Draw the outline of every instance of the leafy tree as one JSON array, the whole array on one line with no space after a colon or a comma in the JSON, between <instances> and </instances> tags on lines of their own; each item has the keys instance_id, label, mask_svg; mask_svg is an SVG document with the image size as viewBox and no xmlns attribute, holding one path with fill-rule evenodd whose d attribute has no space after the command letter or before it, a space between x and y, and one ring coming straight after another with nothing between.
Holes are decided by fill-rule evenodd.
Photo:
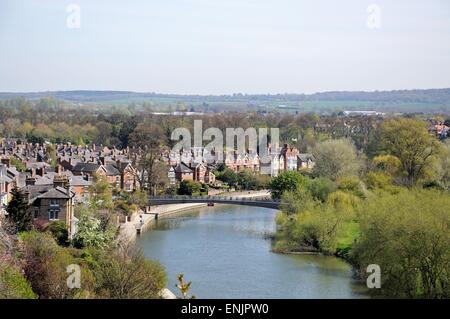
<instances>
[{"instance_id":1,"label":"leafy tree","mask_svg":"<svg viewBox=\"0 0 450 319\"><path fill-rule=\"evenodd\" d=\"M137 161L134 163L140 172L138 179L141 189L151 189L160 182L157 182L161 176L160 172L161 168L157 165L161 151L167 144L167 140L161 127L147 123L139 123L129 136L129 143L132 148L132 152L136 155ZM164 174L167 175L167 169Z\"/></svg>"},{"instance_id":2,"label":"leafy tree","mask_svg":"<svg viewBox=\"0 0 450 319\"><path fill-rule=\"evenodd\" d=\"M136 205L139 207L143 207L147 205L148 205L148 196L146 192L141 190L137 190L133 192L131 196L131 203Z\"/></svg>"},{"instance_id":3,"label":"leafy tree","mask_svg":"<svg viewBox=\"0 0 450 319\"><path fill-rule=\"evenodd\" d=\"M237 178L240 188L247 190L250 190L255 189L256 185L256 179L254 174L251 170L247 169L244 169L237 174Z\"/></svg>"},{"instance_id":4,"label":"leafy tree","mask_svg":"<svg viewBox=\"0 0 450 319\"><path fill-rule=\"evenodd\" d=\"M328 140L317 144L313 150L313 154L315 158L315 165L313 169L314 176L325 177L334 181L341 177L350 176L357 176L361 167L361 161L358 157L356 149L348 139L342 139L338 140Z\"/></svg>"},{"instance_id":5,"label":"leafy tree","mask_svg":"<svg viewBox=\"0 0 450 319\"><path fill-rule=\"evenodd\" d=\"M443 144L443 150L439 158L437 170L438 170L438 178L441 184L448 189L450 189L450 140Z\"/></svg>"},{"instance_id":6,"label":"leafy tree","mask_svg":"<svg viewBox=\"0 0 450 319\"><path fill-rule=\"evenodd\" d=\"M73 239L74 246L78 248L88 247L105 248L111 243L114 234L109 231L105 231L103 227L100 219L96 218L89 212L83 212L80 217L77 226L77 231Z\"/></svg>"},{"instance_id":7,"label":"leafy tree","mask_svg":"<svg viewBox=\"0 0 450 319\"><path fill-rule=\"evenodd\" d=\"M201 184L197 182L190 180L185 180L180 183L179 189L178 191L179 195L192 195L200 192L201 188Z\"/></svg>"},{"instance_id":8,"label":"leafy tree","mask_svg":"<svg viewBox=\"0 0 450 319\"><path fill-rule=\"evenodd\" d=\"M414 186L418 182L432 172L434 163L441 150L439 142L429 134L424 123L413 119L405 118L399 118L390 120L384 123L382 127L381 138L381 147L383 151L395 156L400 160L401 166L401 172L405 178L405 184L410 187Z\"/></svg>"},{"instance_id":9,"label":"leafy tree","mask_svg":"<svg viewBox=\"0 0 450 319\"><path fill-rule=\"evenodd\" d=\"M306 187L309 181L309 179L298 172L294 171L283 171L281 174L274 178L272 180L270 184L270 188L272 199L279 200L284 192L292 192L296 191L300 187Z\"/></svg>"},{"instance_id":10,"label":"leafy tree","mask_svg":"<svg viewBox=\"0 0 450 319\"><path fill-rule=\"evenodd\" d=\"M353 261L364 271L369 264L376 264L380 266L382 272L381 281L381 289L373 289L372 292L389 297L414 298L450 298L450 202L448 198L448 194L437 191L412 190L408 192L404 190L394 195L384 193L367 202L360 210L360 235L351 253Z\"/></svg>"},{"instance_id":11,"label":"leafy tree","mask_svg":"<svg viewBox=\"0 0 450 319\"><path fill-rule=\"evenodd\" d=\"M316 178L311 180L308 184L308 190L314 198L321 201L321 202L325 202L327 199L329 194L333 192L337 189L337 187L335 183L329 179L325 178Z\"/></svg>"},{"instance_id":12,"label":"leafy tree","mask_svg":"<svg viewBox=\"0 0 450 319\"><path fill-rule=\"evenodd\" d=\"M31 212L28 208L28 201L26 195L23 191L16 187L14 187L11 192L12 198L8 204L6 210L8 214L8 218L15 226L17 232L28 231L32 229L33 225L33 220Z\"/></svg>"},{"instance_id":13,"label":"leafy tree","mask_svg":"<svg viewBox=\"0 0 450 319\"><path fill-rule=\"evenodd\" d=\"M57 153L55 147L55 145L51 144L49 144L45 146L45 153L46 161L50 163L50 164L53 168L56 167L57 163Z\"/></svg>"},{"instance_id":14,"label":"leafy tree","mask_svg":"<svg viewBox=\"0 0 450 319\"><path fill-rule=\"evenodd\" d=\"M94 180L92 184L89 189L91 196L91 202L93 207L104 208L112 208L114 205L112 199L112 191L111 186L105 177L100 175L95 175Z\"/></svg>"},{"instance_id":15,"label":"leafy tree","mask_svg":"<svg viewBox=\"0 0 450 319\"><path fill-rule=\"evenodd\" d=\"M16 167L16 169L20 172L25 172L26 168L25 164L23 164L20 160L13 156L10 157L11 165Z\"/></svg>"},{"instance_id":16,"label":"leafy tree","mask_svg":"<svg viewBox=\"0 0 450 319\"><path fill-rule=\"evenodd\" d=\"M390 155L380 155L373 158L372 162L375 168L388 174L392 176L396 176L399 171L401 167L401 162L396 156Z\"/></svg>"},{"instance_id":17,"label":"leafy tree","mask_svg":"<svg viewBox=\"0 0 450 319\"><path fill-rule=\"evenodd\" d=\"M232 170L228 168L227 168L222 171L216 171L216 178L226 183L230 186L232 187L236 187L238 183L238 175Z\"/></svg>"}]
</instances>

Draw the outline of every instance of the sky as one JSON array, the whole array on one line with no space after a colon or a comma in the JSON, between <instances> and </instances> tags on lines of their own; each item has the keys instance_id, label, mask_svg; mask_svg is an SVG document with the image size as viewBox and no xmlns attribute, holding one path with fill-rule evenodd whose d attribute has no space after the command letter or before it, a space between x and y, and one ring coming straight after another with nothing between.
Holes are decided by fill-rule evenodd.
<instances>
[{"instance_id":1,"label":"sky","mask_svg":"<svg viewBox=\"0 0 450 319\"><path fill-rule=\"evenodd\" d=\"M0 92L28 92L62 90L126 90L144 92L191 94L218 94L247 93L251 94L298 93L350 90L383 90L450 87L450 0L373 0L369 1L357 0L152 0L0 0Z\"/></svg>"}]
</instances>

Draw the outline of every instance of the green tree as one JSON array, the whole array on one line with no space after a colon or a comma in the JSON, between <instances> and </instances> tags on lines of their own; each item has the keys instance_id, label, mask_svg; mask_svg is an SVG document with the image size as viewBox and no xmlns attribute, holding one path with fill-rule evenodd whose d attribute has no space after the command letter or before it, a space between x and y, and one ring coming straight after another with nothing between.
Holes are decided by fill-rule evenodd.
<instances>
[{"instance_id":1,"label":"green tree","mask_svg":"<svg viewBox=\"0 0 450 319\"><path fill-rule=\"evenodd\" d=\"M180 183L180 184L178 192L179 195L193 195L200 192L201 188L201 184L197 182L190 180L185 180Z\"/></svg>"},{"instance_id":2,"label":"green tree","mask_svg":"<svg viewBox=\"0 0 450 319\"><path fill-rule=\"evenodd\" d=\"M313 154L315 158L315 165L313 169L313 174L316 176L329 178L334 181L341 177L350 176L357 176L361 167L361 161L358 156L356 149L350 141L346 139L340 139L338 140L328 140L317 144L313 150Z\"/></svg>"},{"instance_id":3,"label":"green tree","mask_svg":"<svg viewBox=\"0 0 450 319\"><path fill-rule=\"evenodd\" d=\"M78 222L77 227L77 231L73 239L74 246L78 248L88 247L105 248L111 243L114 234L112 232L104 230L101 220L93 216L91 212L84 211L81 215Z\"/></svg>"},{"instance_id":4,"label":"green tree","mask_svg":"<svg viewBox=\"0 0 450 319\"><path fill-rule=\"evenodd\" d=\"M238 183L238 175L232 170L228 168L223 169L225 170L220 171L216 171L216 178L226 183L230 186L232 187L236 187Z\"/></svg>"},{"instance_id":5,"label":"green tree","mask_svg":"<svg viewBox=\"0 0 450 319\"><path fill-rule=\"evenodd\" d=\"M273 199L278 200L280 199L284 192L293 192L297 190L300 186L306 187L309 181L309 179L298 172L294 171L284 171L279 175L271 180L270 187L271 195Z\"/></svg>"},{"instance_id":6,"label":"green tree","mask_svg":"<svg viewBox=\"0 0 450 319\"><path fill-rule=\"evenodd\" d=\"M18 159L13 156L10 157L11 165L16 167L16 169L20 172L25 172L26 168L25 164L24 164Z\"/></svg>"},{"instance_id":7,"label":"green tree","mask_svg":"<svg viewBox=\"0 0 450 319\"><path fill-rule=\"evenodd\" d=\"M91 195L91 202L93 207L103 208L107 208L111 209L114 205L112 199L112 190L111 186L105 176L94 176L94 181L90 187L89 191Z\"/></svg>"},{"instance_id":8,"label":"green tree","mask_svg":"<svg viewBox=\"0 0 450 319\"><path fill-rule=\"evenodd\" d=\"M55 145L51 144L47 144L45 147L45 155L47 162L51 163L50 164L53 168L56 167L57 163L57 153L55 147Z\"/></svg>"},{"instance_id":9,"label":"green tree","mask_svg":"<svg viewBox=\"0 0 450 319\"><path fill-rule=\"evenodd\" d=\"M329 194L333 192L337 189L337 187L335 183L329 179L325 178L314 178L316 179L312 179L308 185L308 189L311 194L314 198L323 202L327 200Z\"/></svg>"},{"instance_id":10,"label":"green tree","mask_svg":"<svg viewBox=\"0 0 450 319\"><path fill-rule=\"evenodd\" d=\"M12 198L8 204L6 210L8 214L8 218L13 224L15 226L16 232L28 231L32 229L33 225L33 220L31 212L28 208L28 201L26 195L23 191L16 187L14 187L11 192Z\"/></svg>"},{"instance_id":11,"label":"green tree","mask_svg":"<svg viewBox=\"0 0 450 319\"><path fill-rule=\"evenodd\" d=\"M246 190L250 190L255 189L256 185L256 180L255 175L252 171L248 169L244 169L237 174L237 178L238 184L240 188Z\"/></svg>"},{"instance_id":12,"label":"green tree","mask_svg":"<svg viewBox=\"0 0 450 319\"><path fill-rule=\"evenodd\" d=\"M376 264L380 266L382 272L381 279L381 289L373 289L372 292L390 297L413 298L450 298L450 202L447 193L431 190L416 190L410 191L404 190L394 195L383 193L369 201L362 207L359 214L360 226L360 235L351 253L352 259L364 272L369 264Z\"/></svg>"},{"instance_id":13,"label":"green tree","mask_svg":"<svg viewBox=\"0 0 450 319\"><path fill-rule=\"evenodd\" d=\"M401 164L401 172L405 179L405 184L409 187L413 186L422 179L433 173L434 164L438 155L442 151L438 141L428 133L424 122L419 121L407 118L400 118L390 120L384 123L382 127L381 138L381 150L398 158Z\"/></svg>"}]
</instances>

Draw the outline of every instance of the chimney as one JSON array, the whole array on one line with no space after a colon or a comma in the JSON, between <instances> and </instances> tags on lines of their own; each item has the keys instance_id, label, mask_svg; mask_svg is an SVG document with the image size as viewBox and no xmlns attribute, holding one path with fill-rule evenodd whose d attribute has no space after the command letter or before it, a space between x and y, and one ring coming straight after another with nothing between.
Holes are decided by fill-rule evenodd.
<instances>
[{"instance_id":1,"label":"chimney","mask_svg":"<svg viewBox=\"0 0 450 319\"><path fill-rule=\"evenodd\" d=\"M54 187L58 187L67 188L69 182L66 176L62 175L63 174L58 174L57 176L56 174L53 180L53 185Z\"/></svg>"},{"instance_id":2,"label":"chimney","mask_svg":"<svg viewBox=\"0 0 450 319\"><path fill-rule=\"evenodd\" d=\"M105 165L105 156L100 156L99 159L100 163L103 165Z\"/></svg>"},{"instance_id":3,"label":"chimney","mask_svg":"<svg viewBox=\"0 0 450 319\"><path fill-rule=\"evenodd\" d=\"M9 169L10 165L10 158L8 157L4 158L2 158L1 161L2 164L5 164Z\"/></svg>"},{"instance_id":4,"label":"chimney","mask_svg":"<svg viewBox=\"0 0 450 319\"><path fill-rule=\"evenodd\" d=\"M60 174L63 170L62 166L59 164L55 167L55 172L58 174Z\"/></svg>"},{"instance_id":5,"label":"chimney","mask_svg":"<svg viewBox=\"0 0 450 319\"><path fill-rule=\"evenodd\" d=\"M33 166L33 168L31 168L31 177L33 177L33 179L36 175L36 170Z\"/></svg>"},{"instance_id":6,"label":"chimney","mask_svg":"<svg viewBox=\"0 0 450 319\"><path fill-rule=\"evenodd\" d=\"M42 178L45 174L45 166L43 166L39 169L38 170L38 176L39 174Z\"/></svg>"},{"instance_id":7,"label":"chimney","mask_svg":"<svg viewBox=\"0 0 450 319\"><path fill-rule=\"evenodd\" d=\"M31 176L30 176L26 178L25 182L26 186L31 185L35 185L36 179L35 177Z\"/></svg>"}]
</instances>

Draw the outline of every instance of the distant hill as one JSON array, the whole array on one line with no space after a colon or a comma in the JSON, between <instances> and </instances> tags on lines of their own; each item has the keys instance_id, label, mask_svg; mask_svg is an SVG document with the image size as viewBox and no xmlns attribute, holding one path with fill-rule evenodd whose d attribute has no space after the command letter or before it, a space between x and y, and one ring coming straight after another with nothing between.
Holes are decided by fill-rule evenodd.
<instances>
[{"instance_id":1,"label":"distant hill","mask_svg":"<svg viewBox=\"0 0 450 319\"><path fill-rule=\"evenodd\" d=\"M212 111L240 109L244 106L251 110L263 110L280 109L302 111L328 111L349 109L350 110L367 110L409 112L450 112L450 88L439 89L380 91L367 92L363 91L347 91L325 92L310 94L287 94L257 95L243 94L221 95L189 95L146 93L127 91L95 91L87 90L11 93L5 92L0 94L0 100L22 97L33 100L47 97L51 97L69 102L86 104L90 103L112 105L126 105L132 103L140 104L146 102L158 106L183 104L188 107L204 109Z\"/></svg>"}]
</instances>

